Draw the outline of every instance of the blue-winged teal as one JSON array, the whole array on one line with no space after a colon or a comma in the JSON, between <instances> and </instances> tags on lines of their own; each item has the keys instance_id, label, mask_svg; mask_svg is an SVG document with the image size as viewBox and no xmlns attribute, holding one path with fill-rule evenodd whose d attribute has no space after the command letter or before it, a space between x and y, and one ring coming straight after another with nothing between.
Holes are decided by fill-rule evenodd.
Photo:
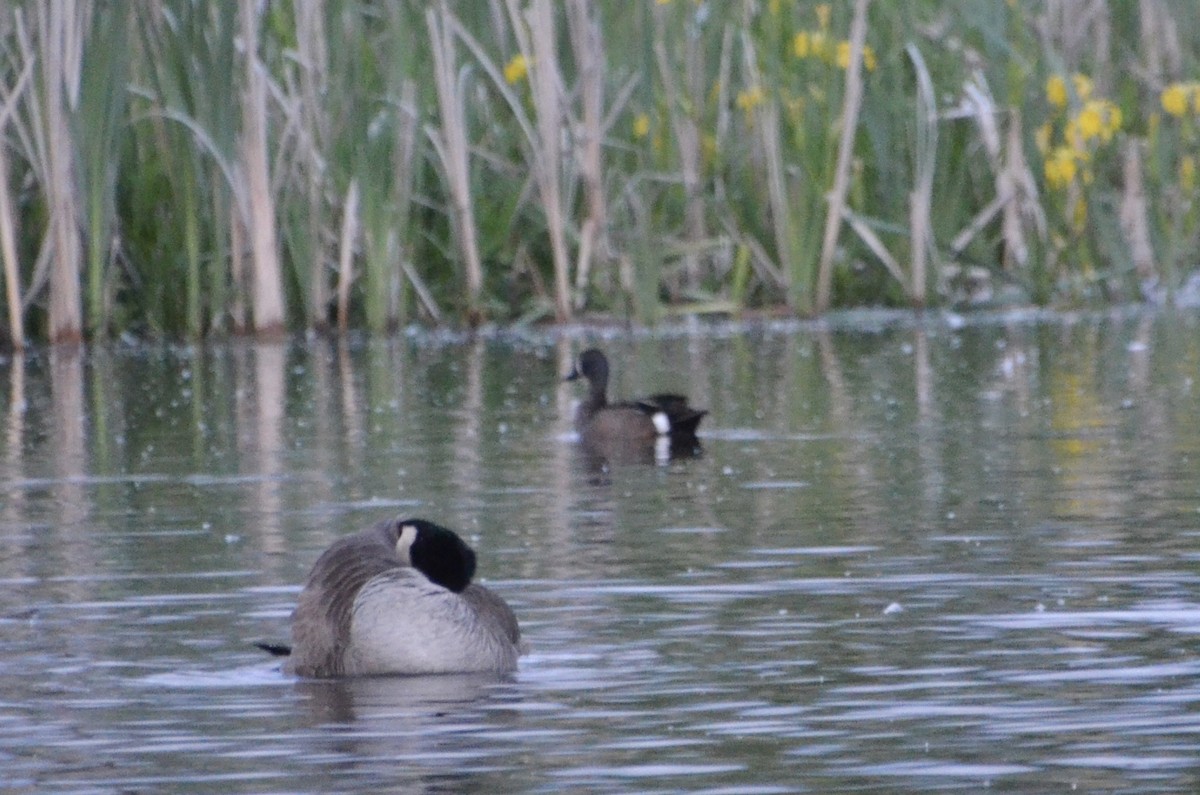
<instances>
[{"instance_id":1,"label":"blue-winged teal","mask_svg":"<svg viewBox=\"0 0 1200 795\"><path fill-rule=\"evenodd\" d=\"M578 406L575 416L575 426L584 442L601 444L612 441L652 442L658 438L669 438L675 441L694 440L698 423L709 412L689 406L686 396L667 393L657 394L637 400L609 403L607 397L609 370L607 357L598 349L588 349L581 353L572 371L566 376L566 380L585 379L589 382L588 396Z\"/></svg>"}]
</instances>

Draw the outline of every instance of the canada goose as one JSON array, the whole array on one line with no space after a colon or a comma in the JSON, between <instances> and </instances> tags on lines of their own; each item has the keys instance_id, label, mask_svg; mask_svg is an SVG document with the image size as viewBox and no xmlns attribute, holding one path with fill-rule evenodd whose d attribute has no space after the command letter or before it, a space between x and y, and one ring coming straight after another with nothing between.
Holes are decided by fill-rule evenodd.
<instances>
[{"instance_id":1,"label":"canada goose","mask_svg":"<svg viewBox=\"0 0 1200 795\"><path fill-rule=\"evenodd\" d=\"M673 442L695 442L696 428L708 411L691 407L684 395L663 393L632 401L609 403L607 397L609 366L605 354L597 349L587 349L580 354L574 367L564 380L586 379L589 384L588 396L578 406L575 416L575 427L585 443L600 446L619 441L651 443L660 438L668 438Z\"/></svg>"},{"instance_id":2,"label":"canada goose","mask_svg":"<svg viewBox=\"0 0 1200 795\"><path fill-rule=\"evenodd\" d=\"M503 599L485 587L471 583L476 564L474 551L454 532L424 519L394 519L380 522L372 528L336 541L318 558L309 575L292 616L291 646L260 644L266 651L289 657L284 669L305 678L373 674L428 674L482 672L510 672L516 668L521 644L518 620Z\"/></svg>"}]
</instances>

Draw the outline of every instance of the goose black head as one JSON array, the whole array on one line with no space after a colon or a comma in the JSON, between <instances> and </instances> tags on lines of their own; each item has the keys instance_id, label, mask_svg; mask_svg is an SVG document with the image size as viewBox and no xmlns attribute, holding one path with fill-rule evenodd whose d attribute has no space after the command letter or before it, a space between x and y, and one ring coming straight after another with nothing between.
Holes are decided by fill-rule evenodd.
<instances>
[{"instance_id":1,"label":"goose black head","mask_svg":"<svg viewBox=\"0 0 1200 795\"><path fill-rule=\"evenodd\" d=\"M398 522L399 532L395 550L400 559L423 573L430 581L459 594L470 584L475 572L476 560L473 550L455 532L424 519L409 519Z\"/></svg>"}]
</instances>

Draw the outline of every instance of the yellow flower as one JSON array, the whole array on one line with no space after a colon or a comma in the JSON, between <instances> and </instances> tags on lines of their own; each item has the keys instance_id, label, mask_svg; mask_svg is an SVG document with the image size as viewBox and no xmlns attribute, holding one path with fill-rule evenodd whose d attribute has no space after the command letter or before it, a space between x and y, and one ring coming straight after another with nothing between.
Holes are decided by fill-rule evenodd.
<instances>
[{"instance_id":1,"label":"yellow flower","mask_svg":"<svg viewBox=\"0 0 1200 795\"><path fill-rule=\"evenodd\" d=\"M660 5L665 5L669 4L672 0L656 0L656 4L662 6Z\"/></svg>"},{"instance_id":2,"label":"yellow flower","mask_svg":"<svg viewBox=\"0 0 1200 795\"><path fill-rule=\"evenodd\" d=\"M809 57L811 50L810 34L806 31L800 31L795 36L793 40L793 51L796 57L802 59Z\"/></svg>"},{"instance_id":3,"label":"yellow flower","mask_svg":"<svg viewBox=\"0 0 1200 795\"><path fill-rule=\"evenodd\" d=\"M525 78L528 72L528 62L523 54L518 54L509 61L504 68L504 76L506 81L510 84L514 84Z\"/></svg>"},{"instance_id":4,"label":"yellow flower","mask_svg":"<svg viewBox=\"0 0 1200 795\"><path fill-rule=\"evenodd\" d=\"M1073 228L1077 233L1082 232L1086 225L1088 210L1087 203L1081 191L1075 199L1072 211Z\"/></svg>"},{"instance_id":5,"label":"yellow flower","mask_svg":"<svg viewBox=\"0 0 1200 795\"><path fill-rule=\"evenodd\" d=\"M1185 155L1181 160L1179 168L1179 180L1181 189L1186 192L1190 192L1194 190L1196 183L1196 161L1194 156L1190 155Z\"/></svg>"},{"instance_id":6,"label":"yellow flower","mask_svg":"<svg viewBox=\"0 0 1200 795\"><path fill-rule=\"evenodd\" d=\"M877 65L876 55L872 47L864 44L863 55L863 60L865 68L869 71L874 71Z\"/></svg>"},{"instance_id":7,"label":"yellow flower","mask_svg":"<svg viewBox=\"0 0 1200 795\"><path fill-rule=\"evenodd\" d=\"M1120 109L1112 102L1108 100L1089 100L1084 106L1076 118L1078 133L1086 141L1098 139L1105 143L1111 140L1116 131L1120 129L1122 122L1122 115Z\"/></svg>"},{"instance_id":8,"label":"yellow flower","mask_svg":"<svg viewBox=\"0 0 1200 795\"><path fill-rule=\"evenodd\" d=\"M834 59L834 63L841 69L848 69L850 64L851 43L847 40L837 42ZM873 71L877 65L875 53L870 46L864 44L862 56L863 64L867 71Z\"/></svg>"},{"instance_id":9,"label":"yellow flower","mask_svg":"<svg viewBox=\"0 0 1200 795\"><path fill-rule=\"evenodd\" d=\"M736 99L737 106L745 112L749 118L754 108L761 104L765 100L765 95L762 88L756 85L739 93Z\"/></svg>"},{"instance_id":10,"label":"yellow flower","mask_svg":"<svg viewBox=\"0 0 1200 795\"><path fill-rule=\"evenodd\" d=\"M1093 82L1088 76L1077 73L1071 76L1077 98L1082 102L1090 99L1093 91Z\"/></svg>"},{"instance_id":11,"label":"yellow flower","mask_svg":"<svg viewBox=\"0 0 1200 795\"><path fill-rule=\"evenodd\" d=\"M1179 83L1175 83L1168 86L1161 92L1160 101L1164 111L1173 116L1182 117L1188 110L1188 92L1185 86Z\"/></svg>"},{"instance_id":12,"label":"yellow flower","mask_svg":"<svg viewBox=\"0 0 1200 795\"><path fill-rule=\"evenodd\" d=\"M1045 161L1044 170L1047 183L1053 189L1060 189L1065 187L1073 181L1077 173L1078 163L1075 153L1070 147L1057 147Z\"/></svg>"},{"instance_id":13,"label":"yellow flower","mask_svg":"<svg viewBox=\"0 0 1200 795\"><path fill-rule=\"evenodd\" d=\"M1081 110L1076 119L1078 132L1085 142L1100 137L1104 127L1104 123L1099 111L1091 102L1088 106Z\"/></svg>"},{"instance_id":14,"label":"yellow flower","mask_svg":"<svg viewBox=\"0 0 1200 795\"><path fill-rule=\"evenodd\" d=\"M1035 132L1035 141L1037 148L1043 155L1049 151L1050 142L1052 135L1052 127L1050 123L1046 122L1037 128Z\"/></svg>"},{"instance_id":15,"label":"yellow flower","mask_svg":"<svg viewBox=\"0 0 1200 795\"><path fill-rule=\"evenodd\" d=\"M816 6L815 11L818 19L819 27L824 31L829 29L831 13L831 7L829 3L822 3Z\"/></svg>"},{"instance_id":16,"label":"yellow flower","mask_svg":"<svg viewBox=\"0 0 1200 795\"><path fill-rule=\"evenodd\" d=\"M1067 123L1063 133L1063 137L1067 144L1077 152L1081 152L1086 149L1087 139L1080 129L1079 121L1078 117L1073 117Z\"/></svg>"},{"instance_id":17,"label":"yellow flower","mask_svg":"<svg viewBox=\"0 0 1200 795\"><path fill-rule=\"evenodd\" d=\"M829 60L831 55L830 41L827 35L822 31L815 31L810 34L811 52L811 56L825 60Z\"/></svg>"},{"instance_id":18,"label":"yellow flower","mask_svg":"<svg viewBox=\"0 0 1200 795\"><path fill-rule=\"evenodd\" d=\"M1067 87L1061 75L1054 74L1047 79L1045 90L1048 102L1053 106L1060 109L1066 107L1068 100Z\"/></svg>"},{"instance_id":19,"label":"yellow flower","mask_svg":"<svg viewBox=\"0 0 1200 795\"><path fill-rule=\"evenodd\" d=\"M649 133L650 127L650 120L648 114L641 113L634 117L632 128L633 135L635 139L642 139Z\"/></svg>"},{"instance_id":20,"label":"yellow flower","mask_svg":"<svg viewBox=\"0 0 1200 795\"><path fill-rule=\"evenodd\" d=\"M838 41L836 46L835 57L835 64L842 69L848 69L850 64L851 44L848 40Z\"/></svg>"}]
</instances>

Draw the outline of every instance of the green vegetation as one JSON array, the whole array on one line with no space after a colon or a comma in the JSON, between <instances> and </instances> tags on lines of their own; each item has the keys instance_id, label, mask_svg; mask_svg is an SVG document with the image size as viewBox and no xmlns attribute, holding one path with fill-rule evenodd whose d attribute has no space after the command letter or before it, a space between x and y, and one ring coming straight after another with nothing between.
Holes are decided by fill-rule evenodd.
<instances>
[{"instance_id":1,"label":"green vegetation","mask_svg":"<svg viewBox=\"0 0 1200 795\"><path fill-rule=\"evenodd\" d=\"M1009 2L998 0L883 2L497 0L470 2L119 0L22 0L0 9L0 262L4 270L4 327L14 346L31 336L63 342L122 333L187 337L337 326L385 330L407 323L559 322L605 314L651 323L667 314L777 310L807 315L850 304L937 305L967 300L1068 304L1172 297L1192 273L1200 228L1196 177L1200 124L1200 32L1192 0Z\"/></svg>"}]
</instances>

